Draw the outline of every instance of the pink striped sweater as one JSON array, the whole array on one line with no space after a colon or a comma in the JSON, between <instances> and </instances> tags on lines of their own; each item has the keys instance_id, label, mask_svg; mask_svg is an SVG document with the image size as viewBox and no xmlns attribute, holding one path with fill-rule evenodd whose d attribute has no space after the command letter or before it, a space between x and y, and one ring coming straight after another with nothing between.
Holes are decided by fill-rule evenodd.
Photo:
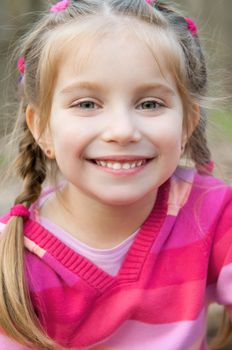
<instances>
[{"instance_id":1,"label":"pink striped sweater","mask_svg":"<svg viewBox=\"0 0 232 350\"><path fill-rule=\"evenodd\" d=\"M111 276L93 263L70 248L37 222L31 219L26 222L24 227L25 237L27 275L32 301L36 312L46 332L59 343L70 349L115 350L152 350L156 349L175 350L207 350L205 335L207 305L212 302L217 302L230 308L232 304L232 189L213 177L202 176L185 168L178 168L174 176L160 188L154 209L141 228L127 254L117 275ZM13 342L4 335L0 335L0 348L8 350L27 350L26 348ZM9 218L9 214L0 219L3 227Z\"/></svg>"}]
</instances>

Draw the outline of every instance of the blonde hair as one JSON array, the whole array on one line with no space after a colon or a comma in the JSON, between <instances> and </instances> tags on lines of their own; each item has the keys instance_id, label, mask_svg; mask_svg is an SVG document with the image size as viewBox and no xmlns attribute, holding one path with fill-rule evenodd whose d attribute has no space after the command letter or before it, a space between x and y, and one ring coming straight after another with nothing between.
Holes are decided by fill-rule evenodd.
<instances>
[{"instance_id":1,"label":"blonde hair","mask_svg":"<svg viewBox=\"0 0 232 350\"><path fill-rule=\"evenodd\" d=\"M68 44L77 38L81 38L81 33L86 33L90 36L108 35L115 24L125 25L132 21L136 21L140 30L145 25L150 29L136 32L154 53L155 58L160 64L159 57L155 54L154 43L154 36L157 30L166 43L166 57L165 61L175 78L183 103L186 115L185 126L187 130L194 115L194 104L202 105L207 92L207 72L204 58L198 37L192 35L182 14L178 13L175 9L159 1L154 9L143 0L80 0L71 2L66 10L58 13L45 13L28 34L24 38L20 44L20 54L25 58L25 72L20 86L21 96L19 112L20 118L17 122L17 127L21 134L20 138L18 154L15 164L18 174L23 181L23 190L15 200L15 204L22 203L29 207L40 195L43 182L46 178L51 162L44 154L28 129L25 116L28 104L35 106L40 115L40 129L42 134L48 122L54 86L56 81L56 74L62 56ZM7 335L20 343L40 349L57 349L62 348L43 331L32 305L25 277L23 233L23 219L13 217L9 221L0 242L0 325ZM210 161L210 155L205 136L206 115L202 106L200 121L193 133L189 138L186 148L186 153L195 162L197 166L201 166Z\"/></svg>"}]
</instances>

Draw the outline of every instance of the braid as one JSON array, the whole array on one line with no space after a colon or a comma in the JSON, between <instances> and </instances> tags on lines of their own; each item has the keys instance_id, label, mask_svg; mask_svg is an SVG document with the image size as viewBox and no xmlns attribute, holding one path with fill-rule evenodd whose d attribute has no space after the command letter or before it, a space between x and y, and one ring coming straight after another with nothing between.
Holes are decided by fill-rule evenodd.
<instances>
[{"instance_id":1,"label":"braid","mask_svg":"<svg viewBox=\"0 0 232 350\"><path fill-rule=\"evenodd\" d=\"M15 203L27 203L28 205L34 202L39 196L41 192L41 186L45 179L46 175L46 171L45 156L43 152L35 141L32 135L25 122L24 123L24 136L21 141L19 145L19 154L17 159L15 163L17 171L19 175L24 181L24 185L23 192L16 198Z\"/></svg>"},{"instance_id":2,"label":"braid","mask_svg":"<svg viewBox=\"0 0 232 350\"><path fill-rule=\"evenodd\" d=\"M207 144L206 133L206 117L203 117L204 113L205 114L204 110L201 110L201 116L198 124L196 128L190 138L188 143L190 150L191 154L191 158L195 161L197 165L203 165L209 163L211 159L211 154Z\"/></svg>"},{"instance_id":3,"label":"braid","mask_svg":"<svg viewBox=\"0 0 232 350\"><path fill-rule=\"evenodd\" d=\"M184 16L176 11L175 9L166 4L161 1L155 3L155 8L162 13L175 33L180 44L184 55L185 60L186 80L185 84L188 91L184 91L184 95L191 96L196 100L205 96L208 88L207 70L204 56L198 36L194 35L188 30L186 20ZM208 146L205 132L206 128L207 116L205 110L201 106L200 111L200 118L199 123L187 142L186 152L196 164L196 168L203 173L208 173L207 166L211 159L211 155ZM190 97L187 102L191 104L192 102ZM204 164L206 166L204 172ZM181 84L183 89L183 83Z\"/></svg>"},{"instance_id":4,"label":"braid","mask_svg":"<svg viewBox=\"0 0 232 350\"><path fill-rule=\"evenodd\" d=\"M58 349L58 346L53 343L42 330L39 322L32 305L25 277L24 244L23 221L23 217L12 217L8 223L5 231L1 238L0 251L0 322L6 333L20 343L29 345L34 344L39 349ZM24 203L28 206L38 198L41 192L41 186L46 176L45 156L35 141L25 122L23 126L24 133L19 146L19 154L15 163L18 173L24 181L24 187L22 193L16 198L15 203Z\"/></svg>"}]
</instances>

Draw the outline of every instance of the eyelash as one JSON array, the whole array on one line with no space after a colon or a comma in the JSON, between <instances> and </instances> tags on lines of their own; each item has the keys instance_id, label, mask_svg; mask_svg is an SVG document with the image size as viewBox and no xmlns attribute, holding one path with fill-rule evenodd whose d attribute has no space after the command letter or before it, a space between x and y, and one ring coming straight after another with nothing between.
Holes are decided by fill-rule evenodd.
<instances>
[{"instance_id":1,"label":"eyelash","mask_svg":"<svg viewBox=\"0 0 232 350\"><path fill-rule=\"evenodd\" d=\"M155 110L155 109L164 107L164 104L155 100L150 100L152 99L141 102L138 106L139 107L143 105L144 104L155 104L156 107L152 108L147 108L145 109L151 110ZM143 108L137 108L140 110Z\"/></svg>"},{"instance_id":2,"label":"eyelash","mask_svg":"<svg viewBox=\"0 0 232 350\"><path fill-rule=\"evenodd\" d=\"M87 101L82 101L78 103L71 105L71 108L75 108L86 109L97 109L95 108L84 108L79 106L82 104L93 104L97 105L96 102L89 100L85 100Z\"/></svg>"},{"instance_id":3,"label":"eyelash","mask_svg":"<svg viewBox=\"0 0 232 350\"><path fill-rule=\"evenodd\" d=\"M152 108L143 108L146 109L151 110L155 110L155 109L164 107L164 104L155 100L147 100L142 102L136 107L136 108L140 110L144 109L142 108L137 108L145 104L155 104L156 107ZM74 104L69 107L73 108L88 109L98 109L96 108L87 108L81 107L81 104L85 104L89 105L94 104L94 105L99 107L96 102L89 100L85 100L87 101L82 101L78 103Z\"/></svg>"}]
</instances>

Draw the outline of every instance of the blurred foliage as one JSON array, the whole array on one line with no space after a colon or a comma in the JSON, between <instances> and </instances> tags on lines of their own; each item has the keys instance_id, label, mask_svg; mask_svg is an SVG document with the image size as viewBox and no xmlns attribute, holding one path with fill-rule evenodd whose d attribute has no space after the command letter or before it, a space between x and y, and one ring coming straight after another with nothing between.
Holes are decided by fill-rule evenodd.
<instances>
[{"instance_id":1,"label":"blurred foliage","mask_svg":"<svg viewBox=\"0 0 232 350\"><path fill-rule=\"evenodd\" d=\"M223 110L221 111L213 112L210 117L210 121L214 122L218 127L220 131L223 135L231 140L232 140L232 110Z\"/></svg>"}]
</instances>

